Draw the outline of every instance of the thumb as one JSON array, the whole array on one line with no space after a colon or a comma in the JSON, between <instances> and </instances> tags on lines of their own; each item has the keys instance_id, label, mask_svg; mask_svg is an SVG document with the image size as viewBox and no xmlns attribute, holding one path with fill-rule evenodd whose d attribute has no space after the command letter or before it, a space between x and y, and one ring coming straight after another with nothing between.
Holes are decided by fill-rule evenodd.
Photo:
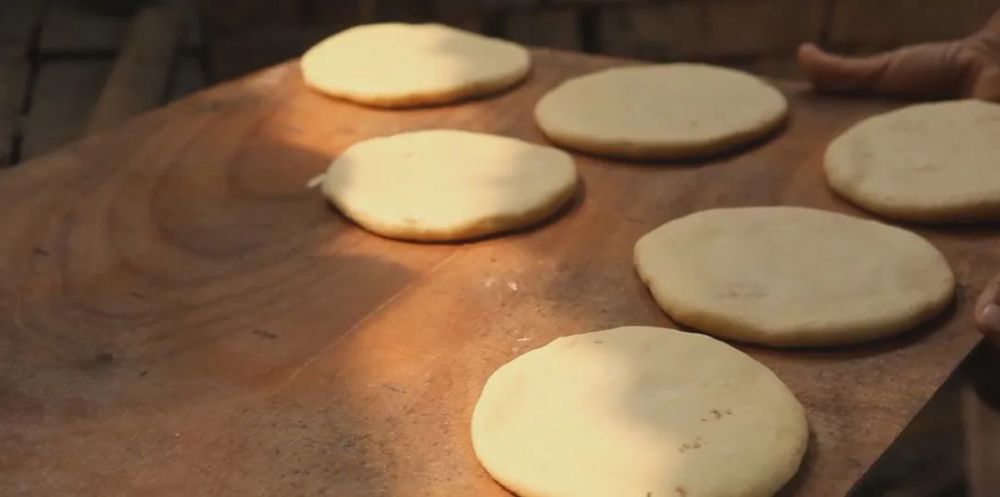
<instances>
[{"instance_id":1,"label":"thumb","mask_svg":"<svg viewBox=\"0 0 1000 497\"><path fill-rule=\"evenodd\" d=\"M975 306L974 318L978 328L988 337L994 338L1000 345L1000 274L996 274L990 281L978 297Z\"/></svg>"},{"instance_id":2,"label":"thumb","mask_svg":"<svg viewBox=\"0 0 1000 497\"><path fill-rule=\"evenodd\" d=\"M961 92L966 71L959 57L959 42L940 42L909 46L900 49L866 57L844 57L828 53L810 43L800 46L797 54L799 63L814 86L820 91L872 93L903 96L955 96Z\"/></svg>"}]
</instances>

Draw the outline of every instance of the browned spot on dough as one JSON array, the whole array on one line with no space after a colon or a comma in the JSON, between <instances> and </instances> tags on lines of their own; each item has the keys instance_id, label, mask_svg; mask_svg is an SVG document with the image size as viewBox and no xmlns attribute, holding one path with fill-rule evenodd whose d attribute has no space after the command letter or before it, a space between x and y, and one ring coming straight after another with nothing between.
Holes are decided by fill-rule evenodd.
<instances>
[{"instance_id":1,"label":"browned spot on dough","mask_svg":"<svg viewBox=\"0 0 1000 497\"><path fill-rule=\"evenodd\" d=\"M724 290L720 291L718 295L723 298L727 298L740 300L761 299L767 295L767 290L759 285L748 283L737 283L732 286Z\"/></svg>"},{"instance_id":2,"label":"browned spot on dough","mask_svg":"<svg viewBox=\"0 0 1000 497\"><path fill-rule=\"evenodd\" d=\"M679 497L686 497L687 493L686 489L682 486L677 486L676 488L675 486L675 491Z\"/></svg>"}]
</instances>

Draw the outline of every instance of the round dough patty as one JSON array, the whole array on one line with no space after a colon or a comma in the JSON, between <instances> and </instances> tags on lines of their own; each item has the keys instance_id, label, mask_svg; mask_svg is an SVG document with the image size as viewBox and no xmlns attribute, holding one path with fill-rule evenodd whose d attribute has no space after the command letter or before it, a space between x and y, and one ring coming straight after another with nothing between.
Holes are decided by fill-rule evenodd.
<instances>
[{"instance_id":1,"label":"round dough patty","mask_svg":"<svg viewBox=\"0 0 1000 497\"><path fill-rule=\"evenodd\" d=\"M560 150L500 136L452 130L430 130L405 133L362 141L350 147L331 164L322 182L323 192L341 212L368 230L388 237L425 241L457 240L477 237L527 226L551 215L574 194L577 180L575 164L571 156Z\"/></svg>"},{"instance_id":2,"label":"round dough patty","mask_svg":"<svg viewBox=\"0 0 1000 497\"><path fill-rule=\"evenodd\" d=\"M606 497L610 496L661 497L771 497L796 473L807 445L808 426L803 409L789 389L766 367L734 348L707 336L654 327L624 327L559 338L502 366L487 381L472 416L471 435L476 456L495 480L522 497Z\"/></svg>"},{"instance_id":3,"label":"round dough patty","mask_svg":"<svg viewBox=\"0 0 1000 497\"><path fill-rule=\"evenodd\" d=\"M953 275L944 257L926 240L903 229L831 212L797 207L753 207L702 211L664 224L642 237L635 246L635 262L638 272L661 307L677 321L720 337L775 346L823 346L865 341L904 331L939 313L950 301L954 284Z\"/></svg>"},{"instance_id":4,"label":"round dough patty","mask_svg":"<svg viewBox=\"0 0 1000 497\"><path fill-rule=\"evenodd\" d=\"M544 96L535 108L536 123L552 141L567 147L596 154L638 159L664 159L689 158L714 154L751 141L769 132L782 122L787 112L787 101L779 91L752 75L731 69L701 64L677 63L671 64L635 66L605 70L566 81Z\"/></svg>"},{"instance_id":5,"label":"round dough patty","mask_svg":"<svg viewBox=\"0 0 1000 497\"><path fill-rule=\"evenodd\" d=\"M374 106L401 107L448 103L467 98L496 92L517 83L527 75L530 65L530 55L526 49L516 44L436 24L381 23L359 26L345 30L322 41L307 51L302 58L301 65L306 83L310 86L331 95Z\"/></svg>"},{"instance_id":6,"label":"round dough patty","mask_svg":"<svg viewBox=\"0 0 1000 497\"><path fill-rule=\"evenodd\" d=\"M893 218L915 221L960 221L1000 219L1000 104L971 100L914 105L863 120L833 141L826 150L825 163L827 179L833 189L851 201L868 210Z\"/></svg>"}]
</instances>

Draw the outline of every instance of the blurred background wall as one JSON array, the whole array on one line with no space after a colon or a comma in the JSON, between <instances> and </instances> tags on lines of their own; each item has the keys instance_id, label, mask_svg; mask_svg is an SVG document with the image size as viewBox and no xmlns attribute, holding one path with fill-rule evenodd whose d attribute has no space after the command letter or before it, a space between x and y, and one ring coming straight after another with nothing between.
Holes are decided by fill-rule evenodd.
<instances>
[{"instance_id":1,"label":"blurred background wall","mask_svg":"<svg viewBox=\"0 0 1000 497\"><path fill-rule=\"evenodd\" d=\"M175 99L199 88L295 57L316 40L354 24L382 21L437 21L532 45L661 61L700 60L728 65L775 77L798 77L792 54L801 41L812 41L849 53L865 53L909 43L952 38L974 31L1000 4L1000 0L158 0L0 0L0 165L16 163L44 153L86 133L95 106L112 107L124 99L134 112ZM134 15L153 4L170 7L171 16L158 15L139 23ZM109 78L116 70L125 76Z\"/></svg>"},{"instance_id":2,"label":"blurred background wall","mask_svg":"<svg viewBox=\"0 0 1000 497\"><path fill-rule=\"evenodd\" d=\"M978 27L1000 4L999 0L293 0L279 2L264 0L205 0L204 16L218 78L254 67L255 58L241 50L240 45L256 43L274 52L275 61L297 53L312 39L353 24L387 20L420 21L435 20L527 44L656 60L706 60L744 66L771 74L795 75L789 59L797 44L808 39L849 52L864 52L908 43L960 36Z\"/></svg>"}]
</instances>

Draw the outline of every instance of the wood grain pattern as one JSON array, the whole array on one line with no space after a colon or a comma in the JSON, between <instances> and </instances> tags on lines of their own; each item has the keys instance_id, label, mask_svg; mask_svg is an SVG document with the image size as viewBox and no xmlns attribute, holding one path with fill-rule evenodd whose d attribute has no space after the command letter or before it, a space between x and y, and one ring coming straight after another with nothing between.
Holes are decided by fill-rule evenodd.
<instances>
[{"instance_id":1,"label":"wood grain pattern","mask_svg":"<svg viewBox=\"0 0 1000 497\"><path fill-rule=\"evenodd\" d=\"M529 232L467 244L411 244L378 238L352 226L303 185L339 152L362 138L427 127L448 127L495 132L542 143L529 111L542 93L564 79L625 61L536 50L534 73L526 84L498 97L446 108L395 112L361 108L306 91L294 62L191 97L0 176L0 273L0 475L0 495L244 496L249 495L506 495L477 465L468 438L468 418L485 378L500 364L555 337L624 324L671 325L636 277L631 260L633 242L643 233L674 217L716 206L790 204L865 215L831 195L821 178L820 161L827 141L857 119L900 104L815 96L798 84L783 85L795 109L791 122L776 138L739 153L700 163L662 165L618 163L578 156L585 191L562 218ZM805 467L786 493L810 497L843 496L978 339L969 319L972 300L1000 259L995 229L918 229L946 254L960 282L956 303L943 318L903 337L863 346L811 351L779 351L742 347L783 378L807 408L813 436Z\"/></svg>"}]
</instances>

